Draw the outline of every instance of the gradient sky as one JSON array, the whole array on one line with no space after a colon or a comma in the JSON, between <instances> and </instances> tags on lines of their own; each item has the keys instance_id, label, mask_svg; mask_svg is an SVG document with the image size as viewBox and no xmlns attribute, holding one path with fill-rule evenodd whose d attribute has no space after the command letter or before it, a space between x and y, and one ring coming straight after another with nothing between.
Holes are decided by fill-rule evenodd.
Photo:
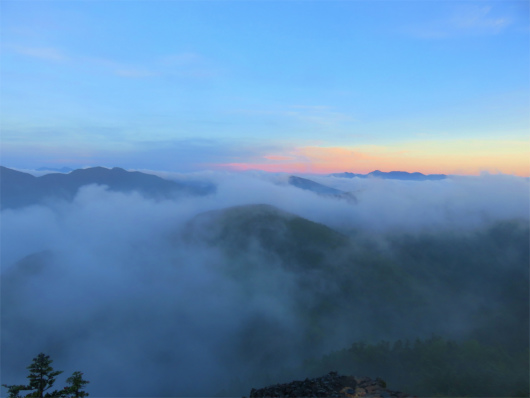
<instances>
[{"instance_id":1,"label":"gradient sky","mask_svg":"<svg viewBox=\"0 0 530 398\"><path fill-rule=\"evenodd\" d=\"M530 176L530 2L368 1L2 1L1 6L1 163L6 166L24 168L97 165L156 170L189 171L208 169L287 171L300 173L359 172L402 170L429 173L475 174L484 171Z\"/></svg>"}]
</instances>

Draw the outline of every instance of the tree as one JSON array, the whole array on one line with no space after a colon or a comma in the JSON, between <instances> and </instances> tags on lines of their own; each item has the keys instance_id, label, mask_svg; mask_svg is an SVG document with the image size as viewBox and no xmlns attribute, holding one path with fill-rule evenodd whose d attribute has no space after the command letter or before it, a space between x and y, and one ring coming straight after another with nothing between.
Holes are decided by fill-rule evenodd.
<instances>
[{"instance_id":1,"label":"tree","mask_svg":"<svg viewBox=\"0 0 530 398\"><path fill-rule=\"evenodd\" d=\"M51 365L52 361L49 356L41 352L37 357L33 359L33 363L26 368L31 371L27 377L30 381L29 386L31 390L35 390L28 396L41 398L50 397L55 397L59 396L56 390L55 392L43 394L52 387L55 382L57 376L64 371L54 371Z\"/></svg>"},{"instance_id":2,"label":"tree","mask_svg":"<svg viewBox=\"0 0 530 398\"><path fill-rule=\"evenodd\" d=\"M82 379L83 373L79 371L75 371L66 381L71 385L65 387L64 391L68 397L78 398L85 397L89 395L86 391L80 391L86 387L84 386L90 382Z\"/></svg>"},{"instance_id":3,"label":"tree","mask_svg":"<svg viewBox=\"0 0 530 398\"><path fill-rule=\"evenodd\" d=\"M21 398L20 394L19 396L20 391L28 390L29 389L27 386L23 385L10 385L2 384L3 387L8 388L8 398Z\"/></svg>"},{"instance_id":4,"label":"tree","mask_svg":"<svg viewBox=\"0 0 530 398\"><path fill-rule=\"evenodd\" d=\"M52 361L48 355L41 353L33 359L33 361L31 365L26 368L31 372L27 377L29 380L29 385L10 385L2 384L2 386L8 389L8 398L22 398L20 391L31 391L29 394L22 396L28 398L77 398L86 397L90 394L82 390L89 382L83 379L83 373L78 371L74 372L67 380L68 385L59 391L55 390L51 392L47 392L54 385L56 378L63 371L54 371L51 365Z\"/></svg>"}]
</instances>

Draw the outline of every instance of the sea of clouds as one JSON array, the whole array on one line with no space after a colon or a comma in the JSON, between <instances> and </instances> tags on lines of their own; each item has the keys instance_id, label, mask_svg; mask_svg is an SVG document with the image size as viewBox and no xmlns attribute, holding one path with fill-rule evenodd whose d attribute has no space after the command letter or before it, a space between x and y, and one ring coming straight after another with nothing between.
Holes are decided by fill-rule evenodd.
<instances>
[{"instance_id":1,"label":"sea of clouds","mask_svg":"<svg viewBox=\"0 0 530 398\"><path fill-rule=\"evenodd\" d=\"M179 234L193 217L207 211L248 204L268 204L346 233L356 229L374 234L444 230L471 231L500 220L529 218L529 183L527 179L506 175L455 176L439 181L413 181L305 176L317 182L355 195L358 202L323 196L288 185L288 175L256 172L241 173L203 172L190 174L156 173L164 177L181 181L203 181L217 186L214 194L159 201L145 198L138 193L111 192L103 186L92 185L81 188L73 201L1 210L2 331L1 338L1 362L2 384L25 384L26 367L39 352L50 354L57 369L66 370L63 379L80 369L91 382L87 388L92 396L160 396L211 395L230 383L234 384L262 366L279 367L275 360L281 358L281 366L293 365L304 353L304 348L297 345L297 316L293 305L294 283L290 275L273 265L257 273L243 285L225 273L223 264L226 260L216 247L208 249L180 239Z\"/></svg>"}]
</instances>

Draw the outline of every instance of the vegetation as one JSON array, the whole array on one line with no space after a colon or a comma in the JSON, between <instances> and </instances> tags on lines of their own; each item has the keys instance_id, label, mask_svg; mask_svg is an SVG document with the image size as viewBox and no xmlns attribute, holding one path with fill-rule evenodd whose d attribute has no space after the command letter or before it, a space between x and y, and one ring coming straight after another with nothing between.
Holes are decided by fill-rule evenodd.
<instances>
[{"instance_id":1,"label":"vegetation","mask_svg":"<svg viewBox=\"0 0 530 398\"><path fill-rule=\"evenodd\" d=\"M301 371L314 377L336 368L340 373L361 376L369 375L371 377L380 376L393 388L419 396L480 396L487 397L512 396L529 396L528 351L510 352L502 347L485 345L471 339L458 342L445 339L438 335L424 340L417 339L413 342L399 340L391 344L385 341L375 344L355 343L350 348L334 352L319 359L306 360Z\"/></svg>"},{"instance_id":2,"label":"vegetation","mask_svg":"<svg viewBox=\"0 0 530 398\"><path fill-rule=\"evenodd\" d=\"M20 391L31 391L23 397L48 398L77 398L89 396L88 392L82 391L89 382L83 379L83 373L78 371L74 372L72 376L67 379L68 385L61 390L55 390L48 392L54 385L57 376L64 371L54 371L51 365L52 361L48 355L40 353L27 368L31 373L27 376L30 384L24 385L10 385L2 384L2 386L8 389L9 398L21 398Z\"/></svg>"},{"instance_id":3,"label":"vegetation","mask_svg":"<svg viewBox=\"0 0 530 398\"><path fill-rule=\"evenodd\" d=\"M317 377L335 369L344 374L373 377L381 376L391 388L420 396L529 396L529 301L528 275L530 233L527 221L513 220L494 223L488 227L469 232L437 231L409 234L398 233L378 239L359 233L352 238L349 246L343 246L321 258L314 256L312 262L296 261L300 258L282 256L280 252L276 258L284 261L286 269L304 271L293 273L297 292L311 291L311 295L298 295L295 308L306 334L301 355L312 358L295 370L274 374L266 381L262 369L254 386L266 385L301 377ZM349 348L321 357L322 352L315 352L333 333L344 341L344 347L354 342ZM258 332L246 330L240 341L250 341L242 351L248 361L255 360L257 352L247 349L257 342L250 338ZM323 236L327 230L315 228L312 232ZM259 368L267 369L265 356ZM246 265L253 264L251 259L240 261ZM262 321L260 329L266 329L266 324ZM343 336L352 336L348 342Z\"/></svg>"}]
</instances>

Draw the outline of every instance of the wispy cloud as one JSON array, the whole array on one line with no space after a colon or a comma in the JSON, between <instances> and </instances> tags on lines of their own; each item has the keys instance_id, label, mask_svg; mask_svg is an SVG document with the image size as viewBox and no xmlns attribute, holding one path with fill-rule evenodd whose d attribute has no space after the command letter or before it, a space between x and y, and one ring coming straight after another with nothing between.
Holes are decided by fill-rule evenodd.
<instances>
[{"instance_id":1,"label":"wispy cloud","mask_svg":"<svg viewBox=\"0 0 530 398\"><path fill-rule=\"evenodd\" d=\"M325 105L306 105L298 104L296 105L290 105L276 108L262 109L236 109L231 111L231 113L253 117L267 117L273 119L280 119L284 121L292 122L314 127L334 128L357 121L351 114L335 110L333 107Z\"/></svg>"},{"instance_id":2,"label":"wispy cloud","mask_svg":"<svg viewBox=\"0 0 530 398\"><path fill-rule=\"evenodd\" d=\"M175 76L185 78L199 79L210 78L217 75L217 71L209 65L205 58L199 54L186 52L182 53L172 54L153 59L141 64L132 64L118 61L114 59L102 57L70 54L58 48L52 47L35 47L12 44L2 45L3 50L12 52L30 58L50 62L63 62L67 63L74 68L83 68L90 67L92 71L97 71L125 78L137 79L157 77L158 76Z\"/></svg>"},{"instance_id":3,"label":"wispy cloud","mask_svg":"<svg viewBox=\"0 0 530 398\"><path fill-rule=\"evenodd\" d=\"M204 61L203 57L196 53L188 52L173 54L165 56L159 59L158 63L165 66L172 67L187 67L192 65L196 65Z\"/></svg>"},{"instance_id":4,"label":"wispy cloud","mask_svg":"<svg viewBox=\"0 0 530 398\"><path fill-rule=\"evenodd\" d=\"M323 125L334 125L336 124L355 121L355 119L350 115L346 113L335 111L332 107L326 106L317 106L295 105L284 111L285 115L299 119L300 121Z\"/></svg>"},{"instance_id":5,"label":"wispy cloud","mask_svg":"<svg viewBox=\"0 0 530 398\"><path fill-rule=\"evenodd\" d=\"M214 77L219 74L218 70L212 65L210 60L200 54L192 52L184 52L180 53L167 55L160 58L155 61L154 66L156 68L162 73L168 75L173 75L179 77L197 79L206 79Z\"/></svg>"},{"instance_id":6,"label":"wispy cloud","mask_svg":"<svg viewBox=\"0 0 530 398\"><path fill-rule=\"evenodd\" d=\"M158 74L152 71L139 69L116 69L114 73L118 76L130 78L143 78L155 76Z\"/></svg>"},{"instance_id":7,"label":"wispy cloud","mask_svg":"<svg viewBox=\"0 0 530 398\"><path fill-rule=\"evenodd\" d=\"M48 61L58 62L65 61L71 58L61 50L56 48L50 47L29 47L14 45L8 45L7 49L13 51L18 54L30 57Z\"/></svg>"},{"instance_id":8,"label":"wispy cloud","mask_svg":"<svg viewBox=\"0 0 530 398\"><path fill-rule=\"evenodd\" d=\"M276 161L286 161L294 159L294 157L293 156L275 155L267 155L263 157L265 158L264 159Z\"/></svg>"},{"instance_id":9,"label":"wispy cloud","mask_svg":"<svg viewBox=\"0 0 530 398\"><path fill-rule=\"evenodd\" d=\"M71 67L78 68L89 66L94 70L94 68L122 77L131 78L139 78L155 76L156 73L145 68L137 67L118 62L112 59L79 55L70 54L58 48L52 47L35 47L9 44L3 46L3 49L33 59L37 59L42 61L55 63L60 62L69 64Z\"/></svg>"},{"instance_id":10,"label":"wispy cloud","mask_svg":"<svg viewBox=\"0 0 530 398\"><path fill-rule=\"evenodd\" d=\"M461 8L453 17L450 22L454 26L460 29L486 30L495 33L506 27L511 23L510 19L506 17L496 16L493 15L491 6L478 6L466 6L465 8Z\"/></svg>"},{"instance_id":11,"label":"wispy cloud","mask_svg":"<svg viewBox=\"0 0 530 398\"><path fill-rule=\"evenodd\" d=\"M438 39L454 37L459 37L465 35L494 35L500 33L513 23L511 16L489 5L466 4L454 7L450 13L446 17L416 25L408 28L408 33L416 37L426 39Z\"/></svg>"}]
</instances>

